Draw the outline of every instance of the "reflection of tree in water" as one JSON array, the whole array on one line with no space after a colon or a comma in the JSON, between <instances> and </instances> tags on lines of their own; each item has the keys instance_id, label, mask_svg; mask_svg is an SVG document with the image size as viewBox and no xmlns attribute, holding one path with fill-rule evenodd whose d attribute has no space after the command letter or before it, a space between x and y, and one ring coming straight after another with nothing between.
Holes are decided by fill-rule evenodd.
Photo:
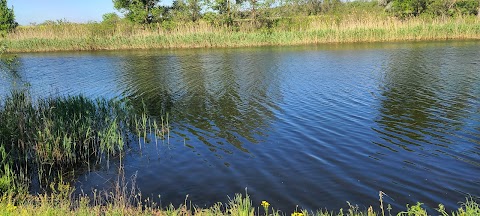
<instances>
[{"instance_id":1,"label":"reflection of tree in water","mask_svg":"<svg viewBox=\"0 0 480 216\"><path fill-rule=\"evenodd\" d=\"M13 90L23 90L28 89L29 83L25 81L20 73L21 62L16 55L4 54L0 46L0 96L6 95Z\"/></svg>"},{"instance_id":2,"label":"reflection of tree in water","mask_svg":"<svg viewBox=\"0 0 480 216\"><path fill-rule=\"evenodd\" d=\"M122 74L117 80L118 84L124 89L124 93L133 103L135 109L142 110L145 103L147 111L150 114L159 116L169 111L172 104L173 99L166 84L169 81L164 78L166 74L161 72L167 70L165 62L169 60L168 58L160 59L158 57L150 55L145 55L149 53L141 53L144 55L136 55L130 54L122 58L121 67L119 70ZM154 71L161 71L157 73Z\"/></svg>"},{"instance_id":3,"label":"reflection of tree in water","mask_svg":"<svg viewBox=\"0 0 480 216\"><path fill-rule=\"evenodd\" d=\"M476 73L478 66L475 70L469 62L473 60L464 56L449 53L445 50L433 50L426 48L412 48L408 50L400 50L393 53L385 69L385 77L381 101L380 114L376 121L380 127L373 129L380 134L381 138L388 143L393 144L409 151L413 151L411 145L424 147L428 144L449 148L450 145L463 138L458 136L459 131L467 127L465 119L480 113L472 114L472 109L475 109L469 101L474 101L478 100L474 93L479 86L480 78ZM382 146L394 150L387 145L378 143ZM466 51L459 48L460 53Z\"/></svg>"},{"instance_id":4,"label":"reflection of tree in water","mask_svg":"<svg viewBox=\"0 0 480 216\"><path fill-rule=\"evenodd\" d=\"M147 106L149 112L155 115L159 115L168 112L172 121L177 128L173 132L190 134L208 146L211 151L222 150L231 152L220 146L227 143L242 151L248 152L243 143L258 143L273 117L272 105L277 103L279 90L272 69L275 65L274 60L266 55L259 57L254 53L237 53L229 50L211 52L193 51L186 53L179 52L172 55L132 55L125 59L124 74L120 81L119 85L126 85L127 93L137 106L141 109L142 99ZM185 136L189 138L186 134L179 134Z\"/></svg>"}]
</instances>

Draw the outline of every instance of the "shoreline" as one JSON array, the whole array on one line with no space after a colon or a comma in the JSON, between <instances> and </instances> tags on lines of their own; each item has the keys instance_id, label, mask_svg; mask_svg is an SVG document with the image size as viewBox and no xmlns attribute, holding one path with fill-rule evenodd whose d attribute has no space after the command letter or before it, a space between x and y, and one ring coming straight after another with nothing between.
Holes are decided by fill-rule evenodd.
<instances>
[{"instance_id":1,"label":"shoreline","mask_svg":"<svg viewBox=\"0 0 480 216\"><path fill-rule=\"evenodd\" d=\"M147 47L129 47L115 48L81 49L40 49L36 50L20 49L10 49L4 54L18 54L41 53L50 53L73 52L91 52L114 51L137 51L160 50L178 50L201 49L244 48L276 47L302 46L313 45L329 45L352 44L384 43L393 43L416 42L472 42L480 41L480 35L476 37L440 38L418 39L392 40L384 40L372 41L368 40L348 41L319 42L305 43L295 43L277 44L265 43L265 44L229 46L193 46L187 47L179 46L181 47L170 46L166 47L162 46L158 47L157 46Z\"/></svg>"},{"instance_id":2,"label":"shoreline","mask_svg":"<svg viewBox=\"0 0 480 216\"><path fill-rule=\"evenodd\" d=\"M330 16L308 18L304 27L288 27L283 26L270 29L255 29L235 31L226 27L214 28L207 23L201 22L194 26L187 24L170 31L166 31L159 26L151 26L145 29L135 26L115 25L101 31L96 29L103 24L65 24L46 26L23 27L8 35L3 41L8 48L8 53L23 53L73 51L132 50L165 49L218 48L229 48L275 46L290 46L328 44L357 43L432 41L472 40L480 40L480 19L473 17L461 17L442 19L425 19L417 18L406 20L388 19L384 21L385 17L366 18L365 22L356 20L354 16L345 18L339 23L332 23Z\"/></svg>"},{"instance_id":3,"label":"shoreline","mask_svg":"<svg viewBox=\"0 0 480 216\"><path fill-rule=\"evenodd\" d=\"M225 202L217 202L210 206L200 207L192 204L187 195L184 203L177 206L170 204L164 206L155 202L153 197L142 197L142 194L124 183L117 183L113 191L97 191L90 195L83 194L75 195L72 187L67 184L59 183L52 185L51 193L43 193L35 195L16 194L4 194L0 202L0 215L155 215L188 216L198 215L213 216L227 216L231 215L254 216L335 216L339 215L360 216L410 215L419 216L437 215L450 216L460 215L465 216L478 216L480 212L480 206L477 199L468 197L458 203L454 209L446 208L442 203L435 206L428 206L420 202L406 204L400 209L393 208L389 202L384 202L384 193L380 190L378 203L361 207L357 204L346 201L343 208L333 210L325 207L317 210L307 210L297 205L296 209L291 211L282 211L286 206L276 206L273 202L271 205L267 199L258 203L254 202L249 194L236 194Z\"/></svg>"}]
</instances>

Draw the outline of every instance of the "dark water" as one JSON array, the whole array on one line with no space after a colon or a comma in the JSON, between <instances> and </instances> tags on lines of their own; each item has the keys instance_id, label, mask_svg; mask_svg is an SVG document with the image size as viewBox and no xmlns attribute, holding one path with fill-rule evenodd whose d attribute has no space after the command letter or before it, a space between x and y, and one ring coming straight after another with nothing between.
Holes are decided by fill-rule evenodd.
<instances>
[{"instance_id":1,"label":"dark water","mask_svg":"<svg viewBox=\"0 0 480 216\"><path fill-rule=\"evenodd\" d=\"M143 100L152 115L159 116L168 112L172 131L169 141L150 142L140 152L137 145L132 145L125 159L125 170L127 177L137 173L136 182L145 196L161 197L162 205L183 203L186 195L195 205L208 206L218 201L225 202L234 194L248 191L257 207L261 200L268 200L274 208L289 212L297 206L309 209L328 208L334 210L348 207L346 200L365 208L371 205L378 209L378 193L383 190L388 196L383 200L393 206L395 211L403 210L406 203L422 202L431 209L443 202L449 211L467 196L480 197L480 42L399 43L234 49L167 50L79 53L21 54L19 74L31 84L32 93L38 97L81 93L91 97L128 98L140 106ZM79 176L77 186L85 191L110 187L116 179L116 169L100 168L96 171ZM1 91L5 92L12 87L8 77L3 77Z\"/></svg>"}]
</instances>

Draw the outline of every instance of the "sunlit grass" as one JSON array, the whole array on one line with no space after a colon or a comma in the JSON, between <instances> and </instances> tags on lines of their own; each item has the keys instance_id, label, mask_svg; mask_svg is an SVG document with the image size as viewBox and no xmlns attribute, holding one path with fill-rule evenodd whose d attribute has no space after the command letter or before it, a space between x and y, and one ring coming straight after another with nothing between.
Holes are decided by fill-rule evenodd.
<instances>
[{"instance_id":1,"label":"sunlit grass","mask_svg":"<svg viewBox=\"0 0 480 216\"><path fill-rule=\"evenodd\" d=\"M52 51L69 50L106 50L129 49L168 48L234 47L260 46L275 45L292 45L326 43L363 42L436 40L461 39L480 39L480 19L474 16L460 17L440 17L434 18L420 17L404 20L381 13L367 13L363 11L354 11L342 15L330 14L306 17L290 17L276 19L270 27L253 28L248 22L238 22L235 28L223 26L214 26L202 20L197 23L178 23L174 26L166 28L160 24L154 24L145 27L122 22L113 26L107 26L98 23L82 24L67 23L52 25L21 27L14 32L9 34L6 40L10 52Z\"/></svg>"},{"instance_id":2,"label":"sunlit grass","mask_svg":"<svg viewBox=\"0 0 480 216\"><path fill-rule=\"evenodd\" d=\"M372 206L367 209L361 209L357 206L347 202L346 208L335 211L324 210L312 211L298 209L293 212L282 212L280 207L270 206L266 200L261 203L253 203L248 194L237 194L226 203L219 202L208 208L200 208L192 205L187 196L184 203L176 207L171 204L165 207L159 206L149 198L144 199L136 190L132 190L134 186L127 187L127 184L117 184L113 191L95 192L94 197L85 195L73 196L73 188L65 184L58 184L52 184L52 192L48 194L17 196L15 197L8 194L4 195L0 201L0 215L157 215L180 216L189 216L193 215L208 216L233 215L236 216L278 216L282 215L291 216L338 216L342 215L355 216L379 216L392 215L390 209L388 213L376 212ZM441 204L432 215L453 216L476 216L480 215L480 205L471 198L467 198L465 202L460 204L458 209L449 213ZM401 211L396 215L403 216L416 216L429 215L420 202L414 205L407 205L406 211Z\"/></svg>"}]
</instances>

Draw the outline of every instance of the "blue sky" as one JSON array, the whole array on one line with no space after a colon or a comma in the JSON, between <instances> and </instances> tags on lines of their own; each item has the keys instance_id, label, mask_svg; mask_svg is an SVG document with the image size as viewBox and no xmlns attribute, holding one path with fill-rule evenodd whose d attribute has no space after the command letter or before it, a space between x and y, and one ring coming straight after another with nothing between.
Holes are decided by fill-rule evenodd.
<instances>
[{"instance_id":1,"label":"blue sky","mask_svg":"<svg viewBox=\"0 0 480 216\"><path fill-rule=\"evenodd\" d=\"M69 21L76 22L101 21L103 14L116 11L113 7L112 0L6 0L9 7L13 6L17 22L21 25L27 25L34 22L37 23L41 23L47 20L56 20L65 19Z\"/></svg>"}]
</instances>

